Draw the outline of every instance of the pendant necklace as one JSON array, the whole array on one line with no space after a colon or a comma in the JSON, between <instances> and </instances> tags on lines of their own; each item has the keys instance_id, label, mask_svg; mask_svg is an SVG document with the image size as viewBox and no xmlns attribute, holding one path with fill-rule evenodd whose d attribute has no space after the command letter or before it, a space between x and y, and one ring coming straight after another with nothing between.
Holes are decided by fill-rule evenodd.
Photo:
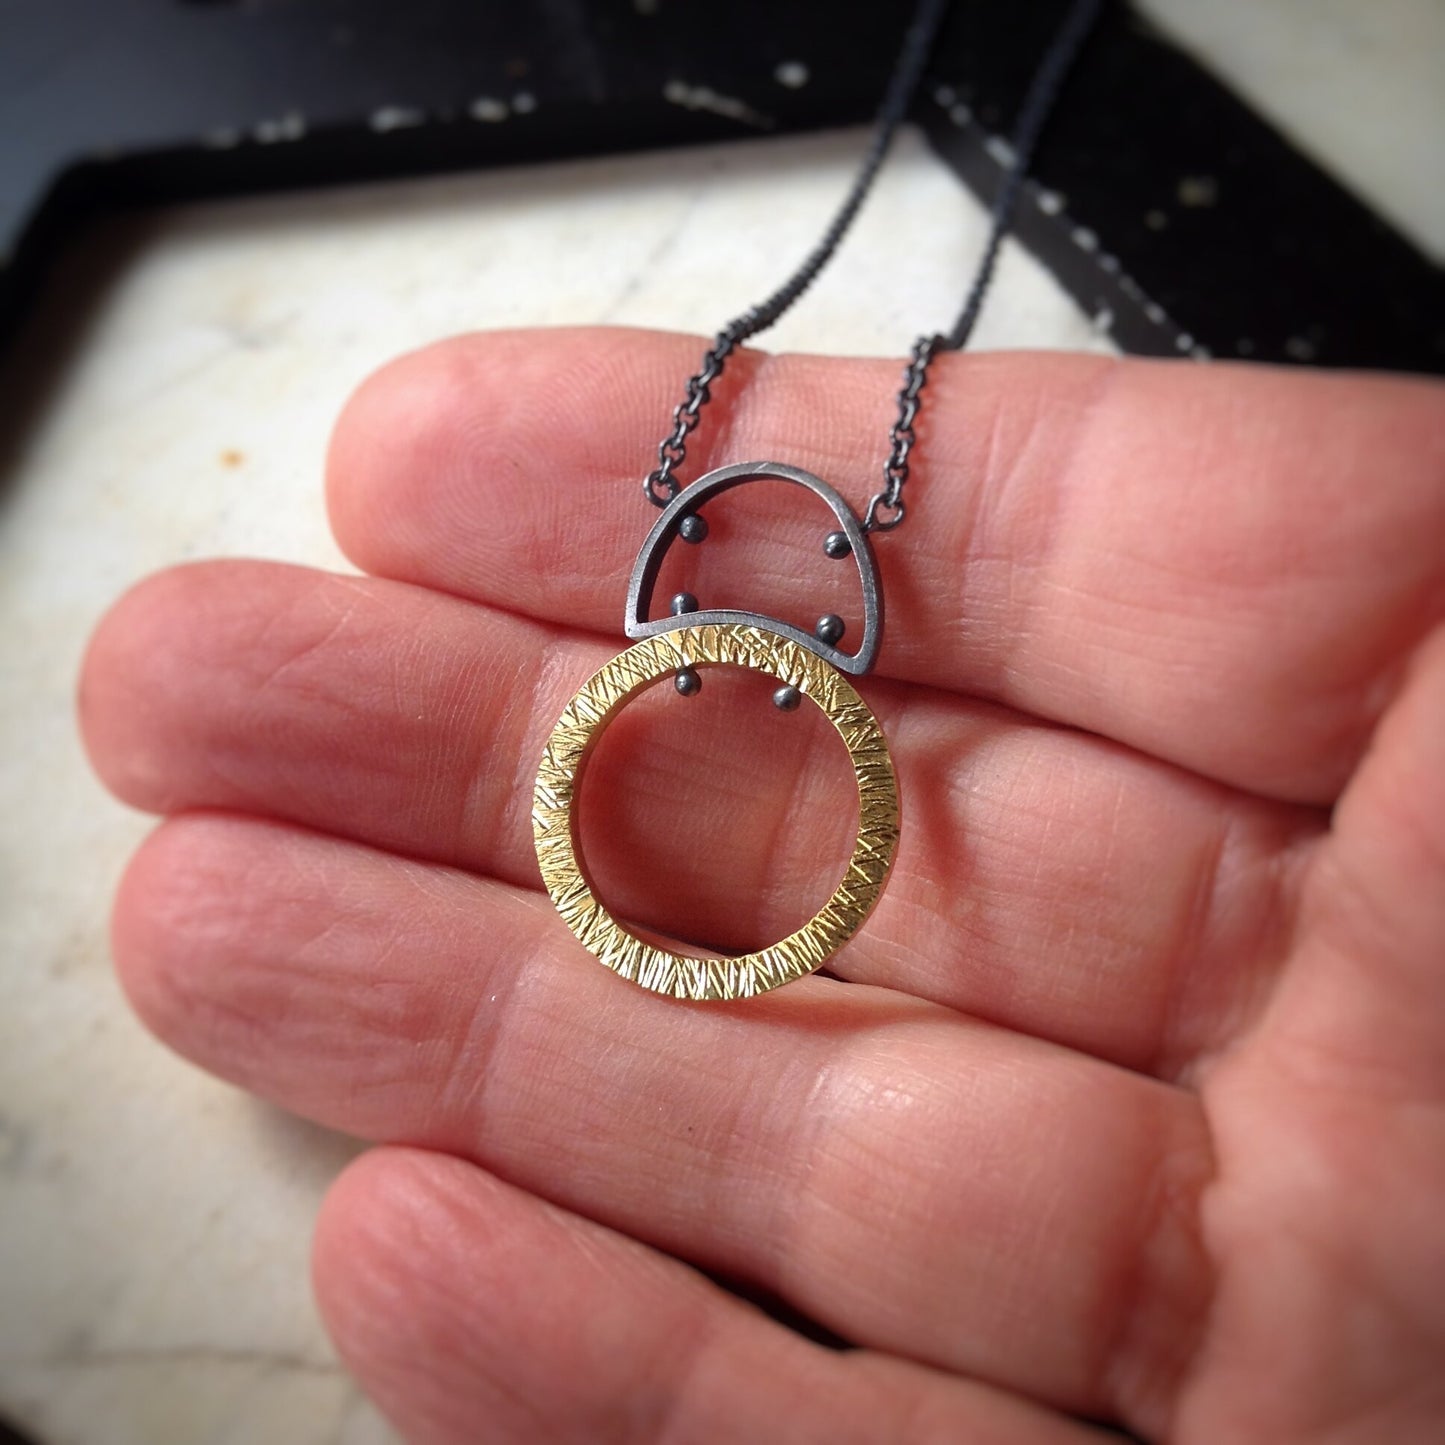
<instances>
[{"instance_id":1,"label":"pendant necklace","mask_svg":"<svg viewBox=\"0 0 1445 1445\"><path fill-rule=\"evenodd\" d=\"M545 744L534 793L533 838L544 884L565 925L602 964L644 988L684 1000L725 1000L754 996L814 972L844 945L866 920L884 889L900 833L900 803L893 764L883 731L851 681L872 668L882 639L883 599L869 538L901 524L920 399L931 362L939 352L962 349L975 327L1038 135L1078 50L1097 16L1100 0L1074 0L1030 84L1013 137L1011 158L993 204L990 231L959 317L951 331L918 338L906 367L880 490L872 496L861 520L834 487L807 471L775 461L742 462L717 468L684 488L674 475L686 458L686 443L732 350L778 321L828 263L860 208L909 107L948 4L946 0L923 0L907 32L864 160L846 198L819 243L781 288L720 330L673 414L674 427L658 448L658 464L644 481L645 496L661 511L640 549L627 590L623 630L635 642L582 683ZM851 858L838 888L814 917L783 940L756 952L730 957L698 957L671 951L633 933L610 913L591 884L578 839L575 808L589 752L612 717L641 691L668 677L683 697L700 691L699 668L737 666L768 674L777 682L773 704L789 712L808 699L821 709L846 746L858 791L859 827ZM820 548L828 560L854 559L861 584L864 626L855 652L840 649L846 625L835 615L823 616L811 634L785 621L753 612L704 608L687 592L672 598L669 616L650 619L652 596L666 551L675 540L698 546L708 536L703 504L724 492L762 478L803 486L829 506L833 519Z\"/></svg>"}]
</instances>

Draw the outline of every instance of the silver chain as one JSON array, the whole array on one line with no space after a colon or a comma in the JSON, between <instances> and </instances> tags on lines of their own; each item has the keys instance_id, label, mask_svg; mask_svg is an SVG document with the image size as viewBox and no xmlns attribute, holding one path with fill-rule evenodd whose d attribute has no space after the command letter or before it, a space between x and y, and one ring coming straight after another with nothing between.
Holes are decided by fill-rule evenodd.
<instances>
[{"instance_id":1,"label":"silver chain","mask_svg":"<svg viewBox=\"0 0 1445 1445\"><path fill-rule=\"evenodd\" d=\"M883 467L883 486L870 499L861 525L864 532L892 530L905 519L902 493L910 473L910 455L917 442L916 423L931 362L942 351L961 350L972 336L1039 137L1076 55L1096 21L1103 0L1074 0L1029 86L1013 136L1010 162L993 202L989 235L958 319L949 333L920 336L914 344L897 398L898 414L889 432L889 451ZM686 459L687 442L731 353L746 340L771 326L799 299L830 260L864 202L914 94L941 23L948 12L949 0L921 0L907 33L876 122L871 144L845 199L823 236L792 276L774 294L724 326L705 353L700 369L688 379L683 400L673 409L673 428L658 446L658 464L644 480L645 495L657 508L666 507L681 489L675 473Z\"/></svg>"},{"instance_id":2,"label":"silver chain","mask_svg":"<svg viewBox=\"0 0 1445 1445\"><path fill-rule=\"evenodd\" d=\"M673 430L658 446L658 465L647 477L644 484L649 499L659 507L665 507L680 487L671 473L686 460L686 439L698 424L701 409L710 399L712 383L721 375L728 356L736 344L725 329L717 337L713 346L704 355L702 367L688 380L684 399L673 410Z\"/></svg>"},{"instance_id":3,"label":"silver chain","mask_svg":"<svg viewBox=\"0 0 1445 1445\"><path fill-rule=\"evenodd\" d=\"M945 340L941 335L919 337L914 344L898 397L898 415L889 432L890 450L884 465L884 486L870 498L862 526L865 532L891 530L903 521L906 512L901 493L909 475L911 452L917 441L915 425L930 364Z\"/></svg>"}]
</instances>

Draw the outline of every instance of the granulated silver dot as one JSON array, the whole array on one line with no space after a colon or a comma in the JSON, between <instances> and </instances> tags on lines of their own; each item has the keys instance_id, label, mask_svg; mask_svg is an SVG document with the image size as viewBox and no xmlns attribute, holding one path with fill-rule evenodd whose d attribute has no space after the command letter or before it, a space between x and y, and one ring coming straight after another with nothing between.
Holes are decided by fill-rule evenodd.
<instances>
[{"instance_id":1,"label":"granulated silver dot","mask_svg":"<svg viewBox=\"0 0 1445 1445\"><path fill-rule=\"evenodd\" d=\"M836 560L848 556L851 551L851 545L846 534L842 530L829 533L825 539L824 550L827 556Z\"/></svg>"},{"instance_id":2,"label":"granulated silver dot","mask_svg":"<svg viewBox=\"0 0 1445 1445\"><path fill-rule=\"evenodd\" d=\"M835 645L843 637L845 630L845 624L842 618L835 614L827 614L819 618L815 628L815 635L823 642L828 645Z\"/></svg>"},{"instance_id":3,"label":"granulated silver dot","mask_svg":"<svg viewBox=\"0 0 1445 1445\"><path fill-rule=\"evenodd\" d=\"M782 685L773 694L773 703L780 711L789 712L797 709L800 704L802 695L797 687L790 685Z\"/></svg>"},{"instance_id":4,"label":"granulated silver dot","mask_svg":"<svg viewBox=\"0 0 1445 1445\"><path fill-rule=\"evenodd\" d=\"M675 674L674 683L677 692L684 697L690 697L695 695L699 692L701 685L701 679L695 670L689 668L680 670Z\"/></svg>"},{"instance_id":5,"label":"granulated silver dot","mask_svg":"<svg viewBox=\"0 0 1445 1445\"><path fill-rule=\"evenodd\" d=\"M683 519L680 523L678 529L678 534L686 543L697 544L705 540L708 534L708 525L705 519L699 514L693 513Z\"/></svg>"},{"instance_id":6,"label":"granulated silver dot","mask_svg":"<svg viewBox=\"0 0 1445 1445\"><path fill-rule=\"evenodd\" d=\"M682 591L673 596L670 603L670 610L672 615L679 616L698 611L699 604L697 598L693 593Z\"/></svg>"}]
</instances>

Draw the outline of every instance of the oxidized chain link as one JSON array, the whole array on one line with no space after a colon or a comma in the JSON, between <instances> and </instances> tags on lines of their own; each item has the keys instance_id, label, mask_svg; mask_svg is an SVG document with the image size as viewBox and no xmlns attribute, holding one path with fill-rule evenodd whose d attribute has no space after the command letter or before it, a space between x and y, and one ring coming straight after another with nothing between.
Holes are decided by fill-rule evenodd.
<instances>
[{"instance_id":1,"label":"oxidized chain link","mask_svg":"<svg viewBox=\"0 0 1445 1445\"><path fill-rule=\"evenodd\" d=\"M690 377L686 385L684 398L673 410L673 429L658 447L658 465L646 478L643 489L653 504L663 509L677 493L679 485L672 474L686 459L686 440L698 424L702 407L710 400L712 384L720 377L729 356L741 341L770 325L773 318L764 318L763 307L756 307L732 321L717 334L711 347L705 352L700 369Z\"/></svg>"},{"instance_id":2,"label":"oxidized chain link","mask_svg":"<svg viewBox=\"0 0 1445 1445\"><path fill-rule=\"evenodd\" d=\"M898 394L898 415L889 433L890 449L884 468L884 486L870 500L862 525L865 532L890 530L901 523L906 513L901 492L909 474L909 458L917 439L915 423L921 404L921 393L926 382L929 364L946 339L936 334L918 338L913 347L910 361L904 372L904 383Z\"/></svg>"},{"instance_id":3,"label":"oxidized chain link","mask_svg":"<svg viewBox=\"0 0 1445 1445\"><path fill-rule=\"evenodd\" d=\"M904 520L903 489L909 477L911 453L917 442L916 423L930 366L937 353L964 348L977 321L1040 134L1078 51L1096 21L1103 0L1074 0L1029 86L1012 139L1010 161L994 198L988 237L959 316L949 333L922 336L915 342L897 399L898 415L890 431L882 488L871 497L861 527L864 532L892 530ZM948 9L948 0L922 0L910 26L877 120L872 143L848 194L821 240L790 279L765 301L732 321L718 333L700 368L687 382L684 399L673 410L673 429L658 446L658 466L645 478L644 489L652 504L664 508L680 489L674 473L686 459L686 444L732 351L740 344L772 325L806 290L833 255L867 195L899 125L910 104L939 27Z\"/></svg>"},{"instance_id":4,"label":"oxidized chain link","mask_svg":"<svg viewBox=\"0 0 1445 1445\"><path fill-rule=\"evenodd\" d=\"M673 411L673 429L658 447L658 465L645 479L644 490L651 503L664 508L680 488L673 473L685 461L687 437L697 425L701 408L709 400L711 387L721 374L728 357L737 346L774 324L802 295L832 257L862 205L883 162L894 135L908 109L940 25L948 9L950 0L920 0L880 107L870 147L847 194L821 239L790 277L770 297L733 320L718 333L698 372L688 380L684 398Z\"/></svg>"},{"instance_id":5,"label":"oxidized chain link","mask_svg":"<svg viewBox=\"0 0 1445 1445\"><path fill-rule=\"evenodd\" d=\"M671 472L685 461L687 437L698 424L701 409L710 399L712 383L721 375L726 359L736 344L725 328L715 339L714 345L705 354L701 369L688 380L684 400L673 409L673 430L658 446L658 465L647 477L644 486L649 499L659 507L665 507L680 487Z\"/></svg>"}]
</instances>

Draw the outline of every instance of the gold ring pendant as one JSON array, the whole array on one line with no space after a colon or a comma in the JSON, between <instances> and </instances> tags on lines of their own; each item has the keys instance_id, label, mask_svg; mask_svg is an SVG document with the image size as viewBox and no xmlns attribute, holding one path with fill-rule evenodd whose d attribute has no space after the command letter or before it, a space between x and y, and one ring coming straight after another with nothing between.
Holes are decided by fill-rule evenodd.
<instances>
[{"instance_id":1,"label":"gold ring pendant","mask_svg":"<svg viewBox=\"0 0 1445 1445\"><path fill-rule=\"evenodd\" d=\"M732 623L684 626L648 637L612 659L586 681L563 712L546 744L534 793L533 834L543 880L556 909L574 935L608 968L649 990L684 1000L723 1000L754 996L814 972L858 930L876 904L888 876L899 836L899 798L892 760L879 723L847 678L808 648L764 627ZM580 853L574 811L589 751L613 716L639 691L686 668L736 665L768 674L815 701L846 745L858 789L859 825L854 850L841 884L820 911L793 934L765 949L737 957L701 958L675 953L636 936L616 920L594 892Z\"/></svg>"}]
</instances>

